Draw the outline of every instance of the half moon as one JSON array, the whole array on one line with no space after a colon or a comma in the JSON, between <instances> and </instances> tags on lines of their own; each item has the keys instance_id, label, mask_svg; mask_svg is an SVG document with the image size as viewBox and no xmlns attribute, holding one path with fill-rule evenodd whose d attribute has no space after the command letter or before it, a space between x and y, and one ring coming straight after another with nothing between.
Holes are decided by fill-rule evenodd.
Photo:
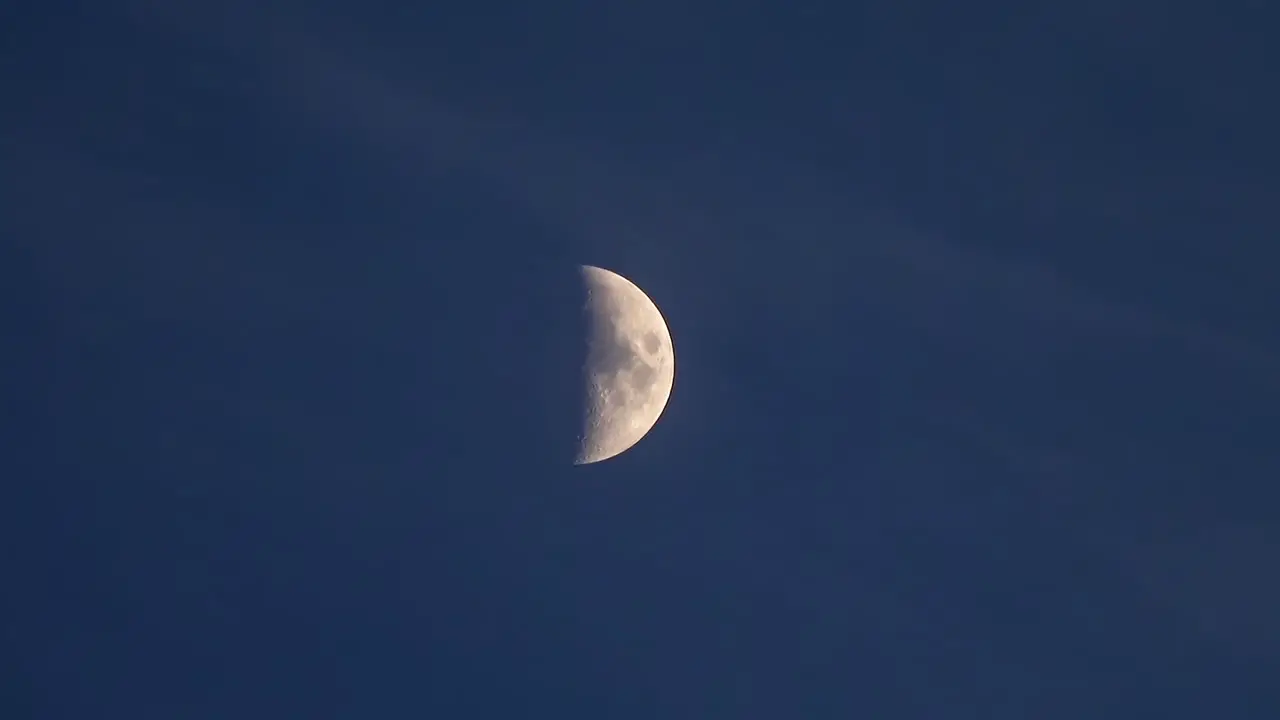
<instances>
[{"instance_id":1,"label":"half moon","mask_svg":"<svg viewBox=\"0 0 1280 720\"><path fill-rule=\"evenodd\" d=\"M632 282L613 272L595 266L581 266L587 294L588 353L584 371L586 396L582 431L575 465L594 463L619 455L640 441L656 423L668 402L674 381L674 356L671 338L665 320L654 303Z\"/></svg>"}]
</instances>

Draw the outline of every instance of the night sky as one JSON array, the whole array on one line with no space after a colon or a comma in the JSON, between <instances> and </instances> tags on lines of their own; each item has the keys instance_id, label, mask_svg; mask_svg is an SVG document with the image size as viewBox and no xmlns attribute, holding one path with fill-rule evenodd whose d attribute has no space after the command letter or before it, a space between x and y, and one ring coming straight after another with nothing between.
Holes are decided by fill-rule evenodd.
<instances>
[{"instance_id":1,"label":"night sky","mask_svg":"<svg viewBox=\"0 0 1280 720\"><path fill-rule=\"evenodd\" d=\"M0 466L0 716L9 719L473 718L1013 720L1274 719L1280 715L1280 111L1279 11L1259 3L1053 2L459 2L48 1L0 9L0 269L6 310L4 466ZM659 425L628 453L593 466L568 463L582 403L579 263L630 277L661 307L675 341L676 387Z\"/></svg>"}]
</instances>

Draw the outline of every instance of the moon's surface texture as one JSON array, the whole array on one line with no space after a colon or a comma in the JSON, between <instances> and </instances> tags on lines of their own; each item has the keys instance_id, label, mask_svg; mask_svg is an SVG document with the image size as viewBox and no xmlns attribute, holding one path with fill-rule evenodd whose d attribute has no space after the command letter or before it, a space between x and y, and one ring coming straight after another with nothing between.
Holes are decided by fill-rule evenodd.
<instances>
[{"instance_id":1,"label":"moon's surface texture","mask_svg":"<svg viewBox=\"0 0 1280 720\"><path fill-rule=\"evenodd\" d=\"M674 382L674 351L666 322L656 306L636 285L616 273L592 265L581 268L587 296L588 348L585 367L586 397L582 432L575 464L590 464L619 455L640 441L656 423L668 402Z\"/></svg>"}]
</instances>

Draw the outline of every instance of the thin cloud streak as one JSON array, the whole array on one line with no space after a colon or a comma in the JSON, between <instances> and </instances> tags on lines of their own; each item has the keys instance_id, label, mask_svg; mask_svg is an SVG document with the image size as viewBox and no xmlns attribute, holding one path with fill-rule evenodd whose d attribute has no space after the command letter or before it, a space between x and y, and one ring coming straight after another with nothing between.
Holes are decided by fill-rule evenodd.
<instances>
[{"instance_id":1,"label":"thin cloud streak","mask_svg":"<svg viewBox=\"0 0 1280 720\"><path fill-rule=\"evenodd\" d=\"M725 309L732 307L734 294L756 292L762 284L781 289L770 300L810 309L845 301L848 291L875 292L875 301L892 300L910 314L923 312L930 324L953 325L955 308L1032 312L1042 321L1059 321L1078 328L1174 339L1187 347L1271 380L1280 364L1274 354L1234 337L1165 317L1146 308L1109 301L1075 287L1049 267L1013 262L943 243L869 208L810 183L799 192L775 187L743 193L715 159L669 163L666 172L612 156L603 148L557 141L521 131L514 123L461 112L392 87L375 72L301 42L284 53L292 64L282 75L282 85L293 87L304 107L320 111L411 167L420 163L441 163L486 177L572 232L590 251L627 253L617 246L635 242L665 267L714 268L721 282L730 286ZM956 299L987 297L980 309ZM765 230L775 242L759 242L754 236Z\"/></svg>"},{"instance_id":2,"label":"thin cloud streak","mask_svg":"<svg viewBox=\"0 0 1280 720\"><path fill-rule=\"evenodd\" d=\"M428 90L411 90L383 68L371 46L359 47L352 33L323 35L259 12L231 6L179 10L152 5L147 14L253 57L277 89L282 111L326 123L345 140L355 141L407 172L451 171L471 174L500 186L513 201L541 214L575 239L585 254L615 258L648 273L665 275L683 289L701 286L703 274L715 269L718 291L697 296L704 311L722 321L761 292L794 322L820 322L847 311L851 303L890 304L901 316L939 333L986 314L1007 322L1049 325L1075 334L1112 333L1174 340L1187 349L1250 373L1274 389L1280 363L1277 353L1236 337L1166 316L1148 308L1112 301L1077 287L1048 266L1012 261L942 242L877 208L858 190L838 191L792 167L784 179L776 167L736 173L742 163L720 156L629 159L600 143L581 138L568 140L528 128L511 115L463 110L435 101ZM750 176L751 189L737 178Z\"/></svg>"}]
</instances>

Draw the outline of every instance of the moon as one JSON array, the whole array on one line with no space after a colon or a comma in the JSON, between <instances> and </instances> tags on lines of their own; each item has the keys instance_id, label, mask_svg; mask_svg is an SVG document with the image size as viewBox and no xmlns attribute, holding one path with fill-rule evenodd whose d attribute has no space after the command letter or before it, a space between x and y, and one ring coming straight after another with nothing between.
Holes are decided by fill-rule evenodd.
<instances>
[{"instance_id":1,"label":"moon","mask_svg":"<svg viewBox=\"0 0 1280 720\"><path fill-rule=\"evenodd\" d=\"M586 395L582 430L575 465L596 463L621 454L639 442L658 421L670 397L674 380L674 355L671 337L665 320L652 300L632 282L616 273L595 266L582 266L581 271L586 291L588 347L584 373Z\"/></svg>"}]
</instances>

